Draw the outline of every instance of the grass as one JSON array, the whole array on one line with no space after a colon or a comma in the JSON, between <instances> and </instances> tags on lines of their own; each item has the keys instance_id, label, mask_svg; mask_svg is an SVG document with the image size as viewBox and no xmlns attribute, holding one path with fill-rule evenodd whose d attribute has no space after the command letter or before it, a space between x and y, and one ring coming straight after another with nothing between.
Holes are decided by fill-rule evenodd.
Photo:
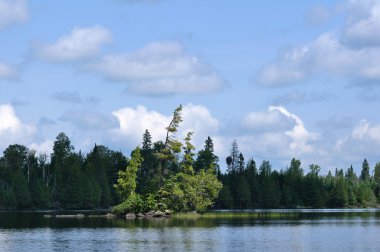
<instances>
[{"instance_id":1,"label":"grass","mask_svg":"<svg viewBox=\"0 0 380 252\"><path fill-rule=\"evenodd\" d=\"M193 213L177 213L173 215L173 218L184 219L200 219L198 218L205 219L247 219L245 218L262 220L263 219L291 219L299 217L300 213L296 212L268 212L262 211L258 212L236 211L212 211L210 212L206 212L201 214Z\"/></svg>"}]
</instances>

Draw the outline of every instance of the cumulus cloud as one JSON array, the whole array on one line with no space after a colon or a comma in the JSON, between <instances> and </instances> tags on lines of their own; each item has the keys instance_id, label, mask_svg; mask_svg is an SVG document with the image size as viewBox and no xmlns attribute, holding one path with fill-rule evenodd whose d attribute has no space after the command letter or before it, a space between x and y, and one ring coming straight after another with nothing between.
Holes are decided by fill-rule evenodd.
<instances>
[{"instance_id":1,"label":"cumulus cloud","mask_svg":"<svg viewBox=\"0 0 380 252\"><path fill-rule=\"evenodd\" d=\"M29 145L29 149L35 150L37 155L42 154L47 154L48 158L53 152L54 141L51 140L47 140L40 143L33 143Z\"/></svg>"},{"instance_id":2,"label":"cumulus cloud","mask_svg":"<svg viewBox=\"0 0 380 252\"><path fill-rule=\"evenodd\" d=\"M7 64L0 62L0 80L3 79L15 79L17 76L17 70L13 67Z\"/></svg>"},{"instance_id":3,"label":"cumulus cloud","mask_svg":"<svg viewBox=\"0 0 380 252\"><path fill-rule=\"evenodd\" d=\"M214 92L220 90L224 85L223 80L206 64L196 57L186 54L184 50L180 44L175 42L165 42L161 43L152 43L135 52L129 54L115 55L108 55L104 57L96 63L87 65L88 70L100 73L110 80L118 81L127 83L127 89L131 92L146 95L169 95L179 93L197 93Z\"/></svg>"},{"instance_id":4,"label":"cumulus cloud","mask_svg":"<svg viewBox=\"0 0 380 252\"><path fill-rule=\"evenodd\" d=\"M0 148L6 148L8 145L17 143L22 144L26 143L32 138L36 131L35 126L26 124L23 124L20 120L16 115L14 110L12 106L8 104L0 105Z\"/></svg>"},{"instance_id":5,"label":"cumulus cloud","mask_svg":"<svg viewBox=\"0 0 380 252\"><path fill-rule=\"evenodd\" d=\"M294 121L295 123L294 127L292 129L285 132L285 135L289 136L292 140L289 146L291 150L303 152L309 152L313 151L313 149L312 145L308 144L308 141L318 139L318 134L310 132L305 128L303 121L299 117L294 114L293 114L288 111L283 107L279 106L271 106L270 108L269 106L269 111L278 110L288 118Z\"/></svg>"},{"instance_id":6,"label":"cumulus cloud","mask_svg":"<svg viewBox=\"0 0 380 252\"><path fill-rule=\"evenodd\" d=\"M343 41L347 43L349 46L358 47L363 47L380 46L380 35L379 31L380 25L380 1L376 0L363 1L351 0L349 6L350 15L347 21L346 27L344 28L343 35Z\"/></svg>"},{"instance_id":7,"label":"cumulus cloud","mask_svg":"<svg viewBox=\"0 0 380 252\"><path fill-rule=\"evenodd\" d=\"M100 52L101 46L107 43L110 43L112 39L110 32L105 28L101 26L97 25L96 26L83 28L81 27L77 27L72 30L70 34L60 37L58 40L51 44L40 45L36 47L36 52L38 56L46 60L53 62L72 62L79 61L91 58L95 56Z\"/></svg>"},{"instance_id":8,"label":"cumulus cloud","mask_svg":"<svg viewBox=\"0 0 380 252\"><path fill-rule=\"evenodd\" d=\"M27 0L0 0L0 29L8 26L14 23L18 23L27 20L28 16Z\"/></svg>"},{"instance_id":9,"label":"cumulus cloud","mask_svg":"<svg viewBox=\"0 0 380 252\"><path fill-rule=\"evenodd\" d=\"M349 134L341 138L336 141L336 148L339 154L343 155L345 159L353 160L362 159L366 157L371 158L377 161L378 155L378 151L380 147L380 125L370 122L366 120L361 120L352 130Z\"/></svg>"},{"instance_id":10,"label":"cumulus cloud","mask_svg":"<svg viewBox=\"0 0 380 252\"><path fill-rule=\"evenodd\" d=\"M289 112L287 109L281 106L270 106L266 112L249 112L242 120L242 126L245 130L244 134L239 133L239 135L235 137L238 141L242 151L253 155L262 157L266 159L270 158L279 159L289 159L293 157L313 153L316 149L313 143L320 138L319 134L307 130L301 118L294 114Z\"/></svg>"},{"instance_id":11,"label":"cumulus cloud","mask_svg":"<svg viewBox=\"0 0 380 252\"><path fill-rule=\"evenodd\" d=\"M116 140L125 139L123 140L135 146L140 144L142 140L142 136L147 128L151 134L154 142L160 140L165 141L166 133L165 127L167 127L173 115L165 115L153 110L149 110L143 106L140 105L135 108L128 107L117 110L112 113L119 120L119 128L113 131L113 134ZM188 104L183 107L183 123L181 123L177 136L178 140L182 141L187 132L191 131L195 132L193 139L193 143L198 147L203 147L203 143L208 136L218 133L219 123L216 118L214 118L206 107L199 105Z\"/></svg>"},{"instance_id":12,"label":"cumulus cloud","mask_svg":"<svg viewBox=\"0 0 380 252\"><path fill-rule=\"evenodd\" d=\"M164 139L165 135L165 127L169 124L170 120L170 116L166 116L156 111L148 111L144 106L140 105L135 108L131 108L129 107L120 109L111 113L119 120L119 127L117 131L114 132L118 135L121 135L133 140L134 144L139 143L146 128L150 131L150 132L154 141L160 140Z\"/></svg>"},{"instance_id":13,"label":"cumulus cloud","mask_svg":"<svg viewBox=\"0 0 380 252\"><path fill-rule=\"evenodd\" d=\"M272 131L276 131L286 129L291 129L294 124L293 120L288 120L288 118L280 111L276 109L272 109L265 112L251 112L246 115L243 119L242 125L246 129L252 131L261 132Z\"/></svg>"},{"instance_id":14,"label":"cumulus cloud","mask_svg":"<svg viewBox=\"0 0 380 252\"><path fill-rule=\"evenodd\" d=\"M355 8L349 8L347 20L347 24L342 33L338 32L329 32L321 35L315 40L309 43L294 48L284 53L274 60L263 66L256 75L256 81L260 84L268 86L277 86L293 84L317 75L327 75L354 80L359 83L366 82L380 82L380 36L378 31L380 27L380 5L379 1L363 1L368 3L364 5L359 1L351 1ZM361 4L361 9L357 6ZM360 11L360 15L356 13Z\"/></svg>"}]
</instances>

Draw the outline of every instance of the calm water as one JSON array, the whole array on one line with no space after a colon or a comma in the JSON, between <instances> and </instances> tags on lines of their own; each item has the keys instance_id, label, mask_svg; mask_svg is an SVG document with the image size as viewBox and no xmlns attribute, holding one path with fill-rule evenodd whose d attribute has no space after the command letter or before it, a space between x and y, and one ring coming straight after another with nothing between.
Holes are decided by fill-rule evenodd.
<instances>
[{"instance_id":1,"label":"calm water","mask_svg":"<svg viewBox=\"0 0 380 252\"><path fill-rule=\"evenodd\" d=\"M276 218L265 218L267 211L259 211L265 217L257 218L242 218L186 219L123 220L89 217L90 212L82 212L86 217L78 219L44 218L46 212L32 213L23 212L17 213L0 212L0 251L148 251L292 251L380 251L380 210L375 209L335 210L296 210L268 211L272 213L279 213Z\"/></svg>"}]
</instances>

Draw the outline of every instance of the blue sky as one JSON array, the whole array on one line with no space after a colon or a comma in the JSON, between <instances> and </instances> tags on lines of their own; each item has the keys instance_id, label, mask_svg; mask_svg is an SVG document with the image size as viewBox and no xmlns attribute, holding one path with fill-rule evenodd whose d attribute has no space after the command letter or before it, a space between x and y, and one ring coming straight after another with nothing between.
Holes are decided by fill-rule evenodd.
<instances>
[{"instance_id":1,"label":"blue sky","mask_svg":"<svg viewBox=\"0 0 380 252\"><path fill-rule=\"evenodd\" d=\"M173 110L180 104L184 105L184 122L178 135L181 140L188 131L195 131L193 142L199 149L208 135L212 137L223 168L232 141L236 139L246 159L253 158L259 163L264 159L270 160L276 169L284 169L293 157L300 158L305 169L312 163L321 165L323 172L353 165L358 172L365 157L373 167L379 160L380 134L379 102L380 89L380 1L238 1L115 0L77 1L0 0L0 152L13 143L23 144L40 152L50 152L55 138L62 130L69 136L77 150L87 152L97 143L127 153L141 142L142 134L146 128L150 130L154 140L164 139L164 131Z\"/></svg>"}]
</instances>

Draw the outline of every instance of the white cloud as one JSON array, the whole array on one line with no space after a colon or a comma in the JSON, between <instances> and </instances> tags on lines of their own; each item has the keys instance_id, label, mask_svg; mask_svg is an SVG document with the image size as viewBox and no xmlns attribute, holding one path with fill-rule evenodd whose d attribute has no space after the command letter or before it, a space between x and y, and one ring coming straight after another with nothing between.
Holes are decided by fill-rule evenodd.
<instances>
[{"instance_id":1,"label":"white cloud","mask_svg":"<svg viewBox=\"0 0 380 252\"><path fill-rule=\"evenodd\" d=\"M120 55L109 55L104 57L97 63L88 65L87 69L102 74L107 78L116 81L127 82L129 92L146 95L167 95L179 93L201 93L218 91L223 87L224 83L210 67L195 56L187 55L179 43L171 42L163 43L152 43L133 53Z\"/></svg>"},{"instance_id":2,"label":"white cloud","mask_svg":"<svg viewBox=\"0 0 380 252\"><path fill-rule=\"evenodd\" d=\"M379 31L380 27L380 1L372 1L374 0L366 1L361 1L353 0L355 1L350 1L349 8L351 14L347 20L347 24L343 32L343 40L351 46L358 47L376 46L380 46L380 35Z\"/></svg>"},{"instance_id":3,"label":"white cloud","mask_svg":"<svg viewBox=\"0 0 380 252\"><path fill-rule=\"evenodd\" d=\"M353 161L361 160L365 158L369 158L373 160L378 161L378 151L380 147L380 124L375 124L366 120L361 120L352 130L350 133L336 140L335 148L336 148L338 154L342 155L342 158L346 160Z\"/></svg>"},{"instance_id":4,"label":"white cloud","mask_svg":"<svg viewBox=\"0 0 380 252\"><path fill-rule=\"evenodd\" d=\"M311 155L320 156L316 141L321 137L317 133L309 131L305 126L301 118L281 106L270 106L266 112L249 112L242 120L242 126L246 131L239 131L239 135L236 136L224 137L224 142L228 146L224 148L225 156L229 151L229 145L234 138L238 141L240 149L247 157L258 157L275 161L287 161L294 157L300 158Z\"/></svg>"},{"instance_id":5,"label":"white cloud","mask_svg":"<svg viewBox=\"0 0 380 252\"><path fill-rule=\"evenodd\" d=\"M33 143L29 145L29 149L35 150L37 154L37 155L42 154L47 154L48 156L48 157L53 153L53 149L54 143L52 140L46 140L46 141L39 143Z\"/></svg>"},{"instance_id":6,"label":"white cloud","mask_svg":"<svg viewBox=\"0 0 380 252\"><path fill-rule=\"evenodd\" d=\"M14 110L12 106L8 104L0 105L0 148L6 148L8 145L17 143L21 144L25 144L32 138L36 131L36 128L32 125L23 124L20 120L16 115Z\"/></svg>"},{"instance_id":7,"label":"white cloud","mask_svg":"<svg viewBox=\"0 0 380 252\"><path fill-rule=\"evenodd\" d=\"M119 120L119 128L113 131L114 140L119 142L121 138L133 148L137 145L141 144L143 134L147 128L151 134L153 141L157 141L160 140L165 141L166 133L165 127L169 125L172 115L165 115L155 111L150 111L145 107L140 105L135 108L125 108L115 111L112 114ZM176 135L178 140L182 141L188 131L194 131L193 144L199 148L203 147L204 142L208 136L217 134L219 127L219 122L214 118L206 107L199 105L188 104L183 107L182 117L184 121L180 124L179 131Z\"/></svg>"},{"instance_id":8,"label":"white cloud","mask_svg":"<svg viewBox=\"0 0 380 252\"><path fill-rule=\"evenodd\" d=\"M282 113L278 110L274 109L266 112L251 112L246 115L243 119L242 125L246 129L252 131L260 132L275 131L285 129L290 129L293 125L295 123L290 120Z\"/></svg>"},{"instance_id":9,"label":"white cloud","mask_svg":"<svg viewBox=\"0 0 380 252\"><path fill-rule=\"evenodd\" d=\"M0 79L12 79L16 78L17 74L17 72L15 68L9 65L0 62Z\"/></svg>"},{"instance_id":10,"label":"white cloud","mask_svg":"<svg viewBox=\"0 0 380 252\"><path fill-rule=\"evenodd\" d=\"M66 35L58 39L55 43L51 44L41 45L36 48L37 55L49 61L56 62L67 62L78 61L91 58L98 54L103 44L110 43L112 39L110 32L105 28L98 25L96 26L83 28L77 27L73 29L69 35Z\"/></svg>"},{"instance_id":11,"label":"white cloud","mask_svg":"<svg viewBox=\"0 0 380 252\"><path fill-rule=\"evenodd\" d=\"M8 26L12 24L13 23L17 23L25 21L28 17L28 13L27 4L26 0L0 0L0 29Z\"/></svg>"},{"instance_id":12,"label":"white cloud","mask_svg":"<svg viewBox=\"0 0 380 252\"><path fill-rule=\"evenodd\" d=\"M357 82L367 82L380 81L380 36L378 31L380 28L380 1L363 1L367 3L363 5L361 1L351 1L355 8L349 8L347 20L348 25L344 28L343 33L333 32L324 33L315 40L305 45L299 46L281 55L273 61L263 66L257 74L256 79L259 84L270 86L276 86L293 84L317 75L328 75L351 79Z\"/></svg>"},{"instance_id":13,"label":"white cloud","mask_svg":"<svg viewBox=\"0 0 380 252\"><path fill-rule=\"evenodd\" d=\"M373 125L369 122L367 120L363 120L357 125L356 125L352 132L352 138L358 140L368 140L373 141L379 144L380 144L380 125Z\"/></svg>"},{"instance_id":14,"label":"white cloud","mask_svg":"<svg viewBox=\"0 0 380 252\"><path fill-rule=\"evenodd\" d=\"M282 56L275 61L263 67L258 74L258 82L265 85L272 86L296 83L317 74L327 74L344 78L359 79L366 81L380 80L380 48L350 48L345 46L336 38L335 34L324 34L315 41L305 46L293 49L294 50Z\"/></svg>"},{"instance_id":15,"label":"white cloud","mask_svg":"<svg viewBox=\"0 0 380 252\"><path fill-rule=\"evenodd\" d=\"M313 146L309 144L308 145L308 141L318 139L318 134L310 132L306 129L303 122L299 117L294 114L293 114L288 111L283 107L279 106L270 106L269 111L277 110L281 112L283 114L290 119L294 120L295 124L292 130L289 130L284 133L292 139L292 141L289 146L291 150L295 151L304 152L310 152L314 150Z\"/></svg>"},{"instance_id":16,"label":"white cloud","mask_svg":"<svg viewBox=\"0 0 380 252\"><path fill-rule=\"evenodd\" d=\"M123 136L127 138L128 140L132 140L134 145L138 144L142 141L142 136L146 129L148 129L152 135L153 141L164 140L165 134L165 127L167 127L170 121L170 116L166 116L156 111L148 111L144 106L140 105L135 108L123 108L111 113L119 120L119 129L115 133L117 138Z\"/></svg>"}]
</instances>

